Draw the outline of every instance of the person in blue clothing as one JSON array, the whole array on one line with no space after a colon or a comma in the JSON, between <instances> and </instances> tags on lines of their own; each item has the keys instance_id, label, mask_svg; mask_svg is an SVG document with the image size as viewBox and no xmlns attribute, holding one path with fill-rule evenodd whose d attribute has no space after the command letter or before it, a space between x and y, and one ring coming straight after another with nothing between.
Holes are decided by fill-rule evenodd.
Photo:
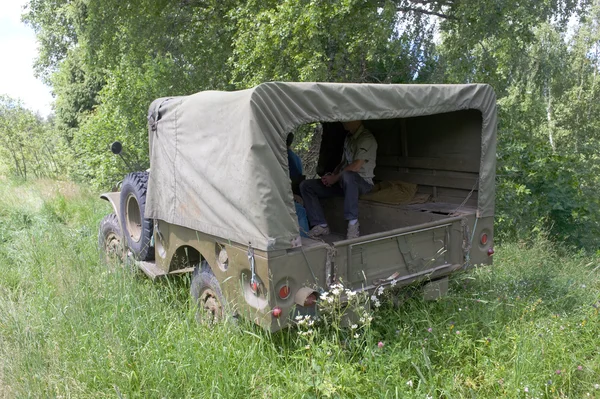
<instances>
[{"instance_id":1,"label":"person in blue clothing","mask_svg":"<svg viewBox=\"0 0 600 399\"><path fill-rule=\"evenodd\" d=\"M307 235L309 228L306 210L300 202L301 198L299 196L299 185L304 177L302 173L302 163L300 157L296 154L295 154L291 148L294 138L293 133L289 133L286 140L288 159L289 175L292 182L292 189L294 193L295 200L294 203L300 229L300 235L303 237L309 237Z\"/></svg>"},{"instance_id":2,"label":"person in blue clothing","mask_svg":"<svg viewBox=\"0 0 600 399\"><path fill-rule=\"evenodd\" d=\"M289 133L286 140L287 148L288 159L289 171L290 178L294 181L300 179L302 176L302 165L300 157L296 154L295 154L291 148L294 138L294 133Z\"/></svg>"}]
</instances>

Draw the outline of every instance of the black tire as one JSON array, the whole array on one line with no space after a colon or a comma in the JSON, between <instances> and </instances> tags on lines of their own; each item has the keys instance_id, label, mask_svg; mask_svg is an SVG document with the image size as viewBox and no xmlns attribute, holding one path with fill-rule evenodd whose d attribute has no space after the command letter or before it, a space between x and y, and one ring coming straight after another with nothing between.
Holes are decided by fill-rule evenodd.
<instances>
[{"instance_id":1,"label":"black tire","mask_svg":"<svg viewBox=\"0 0 600 399\"><path fill-rule=\"evenodd\" d=\"M125 176L122 184L120 200L121 218L121 225L124 238L128 248L137 260L148 261L154 259L154 249L151 245L153 230L153 224L151 219L145 219L143 216L145 211L148 176L148 172L132 172Z\"/></svg>"},{"instance_id":2,"label":"black tire","mask_svg":"<svg viewBox=\"0 0 600 399\"><path fill-rule=\"evenodd\" d=\"M210 267L206 261L202 261L199 265L195 267L192 277L190 287L191 295L195 303L199 307L197 315L200 322L204 320L212 323L223 321L227 313L226 308L226 303L219 284Z\"/></svg>"},{"instance_id":3,"label":"black tire","mask_svg":"<svg viewBox=\"0 0 600 399\"><path fill-rule=\"evenodd\" d=\"M116 214L112 213L103 218L103 219L100 223L98 239L98 243L101 261L108 264L118 262L122 262L124 258L124 253L121 230Z\"/></svg>"}]
</instances>

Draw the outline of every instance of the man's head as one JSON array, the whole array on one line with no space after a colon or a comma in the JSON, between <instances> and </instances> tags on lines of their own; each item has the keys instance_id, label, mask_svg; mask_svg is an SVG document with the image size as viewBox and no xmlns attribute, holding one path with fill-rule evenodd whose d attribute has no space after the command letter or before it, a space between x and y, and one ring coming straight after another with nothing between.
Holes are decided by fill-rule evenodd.
<instances>
[{"instance_id":1,"label":"man's head","mask_svg":"<svg viewBox=\"0 0 600 399\"><path fill-rule=\"evenodd\" d=\"M359 128L362 124L362 121L358 120L356 121L350 121L342 122L344 129L348 131L350 135L351 134L354 134Z\"/></svg>"},{"instance_id":2,"label":"man's head","mask_svg":"<svg viewBox=\"0 0 600 399\"><path fill-rule=\"evenodd\" d=\"M291 147L292 144L294 139L294 135L293 133L289 133L287 137L286 142L287 147Z\"/></svg>"}]
</instances>

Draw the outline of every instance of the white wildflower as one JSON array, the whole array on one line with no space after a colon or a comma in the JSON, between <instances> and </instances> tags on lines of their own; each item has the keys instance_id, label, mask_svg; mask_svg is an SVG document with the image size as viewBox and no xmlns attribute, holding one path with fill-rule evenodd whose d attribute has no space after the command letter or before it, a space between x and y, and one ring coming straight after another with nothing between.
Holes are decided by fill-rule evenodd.
<instances>
[{"instance_id":1,"label":"white wildflower","mask_svg":"<svg viewBox=\"0 0 600 399\"><path fill-rule=\"evenodd\" d=\"M353 330L359 327L358 326L357 324L352 324L351 326L351 330L352 328Z\"/></svg>"},{"instance_id":2,"label":"white wildflower","mask_svg":"<svg viewBox=\"0 0 600 399\"><path fill-rule=\"evenodd\" d=\"M304 317L301 315L297 315L295 318L295 320L300 320Z\"/></svg>"},{"instance_id":3,"label":"white wildflower","mask_svg":"<svg viewBox=\"0 0 600 399\"><path fill-rule=\"evenodd\" d=\"M307 335L309 335L313 333L313 331L314 330L310 329L308 330L307 331Z\"/></svg>"},{"instance_id":4,"label":"white wildflower","mask_svg":"<svg viewBox=\"0 0 600 399\"><path fill-rule=\"evenodd\" d=\"M325 292L321 294L320 297L321 300L326 300L328 296L328 294L329 293Z\"/></svg>"},{"instance_id":5,"label":"white wildflower","mask_svg":"<svg viewBox=\"0 0 600 399\"><path fill-rule=\"evenodd\" d=\"M332 295L336 296L340 294L340 290L336 288L331 291Z\"/></svg>"},{"instance_id":6,"label":"white wildflower","mask_svg":"<svg viewBox=\"0 0 600 399\"><path fill-rule=\"evenodd\" d=\"M357 338L355 339L359 338L360 335L357 333L354 335L354 338Z\"/></svg>"},{"instance_id":7,"label":"white wildflower","mask_svg":"<svg viewBox=\"0 0 600 399\"><path fill-rule=\"evenodd\" d=\"M395 280L392 280L391 285L390 283L391 287L395 287L397 283L397 280L393 279Z\"/></svg>"},{"instance_id":8,"label":"white wildflower","mask_svg":"<svg viewBox=\"0 0 600 399\"><path fill-rule=\"evenodd\" d=\"M366 321L367 320L363 317L360 317L359 321L364 324Z\"/></svg>"},{"instance_id":9,"label":"white wildflower","mask_svg":"<svg viewBox=\"0 0 600 399\"><path fill-rule=\"evenodd\" d=\"M357 294L356 293L355 291L347 290L346 293L348 297L353 297Z\"/></svg>"},{"instance_id":10,"label":"white wildflower","mask_svg":"<svg viewBox=\"0 0 600 399\"><path fill-rule=\"evenodd\" d=\"M407 381L406 385L407 385L412 388L413 386L413 382L414 381L411 380Z\"/></svg>"},{"instance_id":11,"label":"white wildflower","mask_svg":"<svg viewBox=\"0 0 600 399\"><path fill-rule=\"evenodd\" d=\"M310 345L307 345L306 344L305 349L309 350L307 349L310 349Z\"/></svg>"},{"instance_id":12,"label":"white wildflower","mask_svg":"<svg viewBox=\"0 0 600 399\"><path fill-rule=\"evenodd\" d=\"M374 306L378 308L380 307L381 303L380 304L379 300L375 300L377 301L374 301Z\"/></svg>"},{"instance_id":13,"label":"white wildflower","mask_svg":"<svg viewBox=\"0 0 600 399\"><path fill-rule=\"evenodd\" d=\"M327 356L331 356L332 354L332 352L331 351L327 351Z\"/></svg>"},{"instance_id":14,"label":"white wildflower","mask_svg":"<svg viewBox=\"0 0 600 399\"><path fill-rule=\"evenodd\" d=\"M327 302L329 303L333 303L334 299L331 297L327 297Z\"/></svg>"},{"instance_id":15,"label":"white wildflower","mask_svg":"<svg viewBox=\"0 0 600 399\"><path fill-rule=\"evenodd\" d=\"M525 391L526 393L530 391L529 390L528 387L525 387L524 389L524 393Z\"/></svg>"},{"instance_id":16,"label":"white wildflower","mask_svg":"<svg viewBox=\"0 0 600 399\"><path fill-rule=\"evenodd\" d=\"M373 301L377 301L377 297L374 295L373 295L369 298Z\"/></svg>"},{"instance_id":17,"label":"white wildflower","mask_svg":"<svg viewBox=\"0 0 600 399\"><path fill-rule=\"evenodd\" d=\"M377 290L377 295L382 295L384 291L384 287L382 286L380 286Z\"/></svg>"}]
</instances>

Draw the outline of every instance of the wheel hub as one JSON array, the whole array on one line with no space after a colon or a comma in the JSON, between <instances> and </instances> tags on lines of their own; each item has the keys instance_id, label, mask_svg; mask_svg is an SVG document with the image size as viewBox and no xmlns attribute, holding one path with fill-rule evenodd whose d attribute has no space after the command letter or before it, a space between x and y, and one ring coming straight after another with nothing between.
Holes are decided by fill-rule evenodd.
<instances>
[{"instance_id":1,"label":"wheel hub","mask_svg":"<svg viewBox=\"0 0 600 399\"><path fill-rule=\"evenodd\" d=\"M127 199L126 212L126 220L127 230L131 238L135 242L139 242L141 238L142 234L142 222L141 211L137 200L134 195L130 195Z\"/></svg>"},{"instance_id":2,"label":"wheel hub","mask_svg":"<svg viewBox=\"0 0 600 399\"><path fill-rule=\"evenodd\" d=\"M121 241L119 237L115 233L111 233L107 235L105 242L105 254L107 262L111 262L120 259L122 250Z\"/></svg>"},{"instance_id":3,"label":"wheel hub","mask_svg":"<svg viewBox=\"0 0 600 399\"><path fill-rule=\"evenodd\" d=\"M201 294L199 303L202 307L204 312L211 320L211 323L222 319L223 313L223 309L221 304L218 298L216 293L210 288L206 288Z\"/></svg>"}]
</instances>

